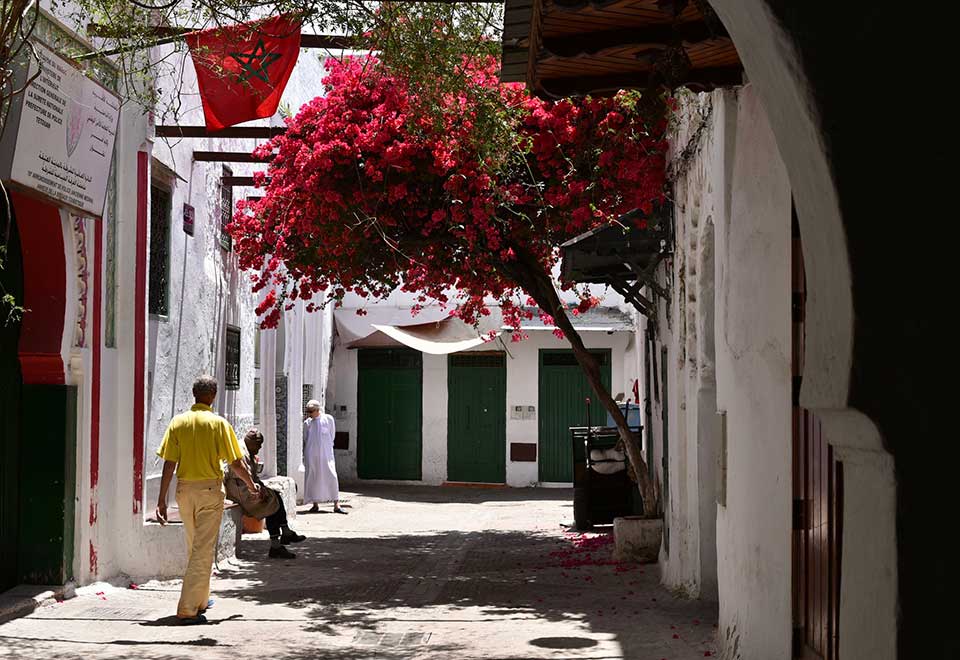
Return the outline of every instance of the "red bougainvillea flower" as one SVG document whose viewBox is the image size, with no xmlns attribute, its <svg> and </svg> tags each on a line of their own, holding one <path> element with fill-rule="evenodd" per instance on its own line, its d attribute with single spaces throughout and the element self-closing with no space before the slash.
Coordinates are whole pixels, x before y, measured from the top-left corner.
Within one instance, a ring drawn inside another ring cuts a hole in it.
<svg viewBox="0 0 960 660">
<path fill-rule="evenodd" d="M 254 272 L 256 290 L 267 290 L 257 310 L 265 327 L 275 326 L 285 305 L 301 297 L 312 311 L 319 299 L 339 301 L 349 292 L 365 298 L 384 298 L 398 287 L 419 294 L 416 310 L 433 298 L 467 323 L 476 324 L 492 302 L 500 304 L 504 324 L 514 329 L 514 339 L 522 338 L 521 323 L 532 316 L 510 268 L 522 259 L 549 274 L 557 263 L 559 244 L 637 208 L 647 212 L 664 198 L 665 122 L 650 127 L 639 113 L 636 94 L 623 93 L 609 98 L 548 102 L 533 98 L 520 86 L 499 83 L 494 59 L 467 63 L 468 87 L 460 94 L 444 99 L 437 115 L 435 104 L 426 109 L 414 86 L 396 78 L 372 56 L 328 61 L 324 95 L 311 100 L 287 121 L 287 131 L 260 146 L 253 154 L 269 159 L 268 177 L 256 177 L 264 196 L 240 203 L 229 226 L 241 267 Z M 512 152 L 490 157 L 476 126 L 479 112 L 491 112 L 489 103 L 477 105 L 478 98 L 495 99 L 494 108 L 513 145 Z M 563 281 L 560 288 L 578 293 L 577 313 L 583 313 L 600 302 L 584 288 Z"/>
</svg>

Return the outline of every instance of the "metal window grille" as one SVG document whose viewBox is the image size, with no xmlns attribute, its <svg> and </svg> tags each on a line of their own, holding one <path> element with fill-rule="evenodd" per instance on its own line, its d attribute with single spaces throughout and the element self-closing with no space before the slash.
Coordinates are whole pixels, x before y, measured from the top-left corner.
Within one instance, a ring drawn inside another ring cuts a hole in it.
<svg viewBox="0 0 960 660">
<path fill-rule="evenodd" d="M 226 329 L 225 356 L 225 389 L 230 390 L 237 390 L 240 386 L 240 377 L 241 333 L 240 328 L 229 325 Z"/>
<path fill-rule="evenodd" d="M 149 300 L 148 309 L 149 313 L 159 315 L 167 315 L 169 308 L 169 246 L 171 195 L 169 191 L 154 185 L 151 189 L 150 269 L 149 274 Z"/>
<path fill-rule="evenodd" d="M 229 252 L 232 248 L 232 239 L 226 229 L 227 225 L 231 220 L 233 212 L 233 190 L 232 186 L 226 184 L 221 181 L 220 188 L 220 224 L 219 239 L 221 248 Z M 228 166 L 223 166 L 221 174 L 225 177 L 233 176 L 232 170 Z"/>
</svg>

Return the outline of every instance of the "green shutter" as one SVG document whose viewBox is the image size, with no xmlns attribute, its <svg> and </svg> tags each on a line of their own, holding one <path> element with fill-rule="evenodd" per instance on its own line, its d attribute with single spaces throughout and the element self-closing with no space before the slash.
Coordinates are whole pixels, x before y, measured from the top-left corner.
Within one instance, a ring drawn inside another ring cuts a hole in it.
<svg viewBox="0 0 960 660">
<path fill-rule="evenodd" d="M 20 510 L 18 536 L 18 579 L 27 584 L 62 584 L 73 578 L 74 535 L 76 491 L 77 389 L 74 385 L 22 385 L 22 420 L 34 420 L 34 424 L 22 426 L 19 465 L 20 490 L 19 497 Z"/>
<path fill-rule="evenodd" d="M 448 362 L 448 461 L 447 480 L 454 481 L 485 483 L 505 483 L 506 366 L 504 353 L 452 354 Z"/>
<path fill-rule="evenodd" d="M 539 444 L 538 457 L 540 482 L 571 482 L 573 477 L 572 444 L 568 427 L 587 425 L 586 397 L 590 397 L 590 425 L 605 425 L 607 412 L 599 402 L 571 350 L 541 350 L 539 370 Z M 609 391 L 611 382 L 611 350 L 591 351 L 600 362 L 602 382 Z"/>
<path fill-rule="evenodd" d="M 422 406 L 422 354 L 408 349 L 363 349 L 358 354 L 358 477 L 367 479 L 421 480 L 422 437 L 421 432 Z"/>
</svg>

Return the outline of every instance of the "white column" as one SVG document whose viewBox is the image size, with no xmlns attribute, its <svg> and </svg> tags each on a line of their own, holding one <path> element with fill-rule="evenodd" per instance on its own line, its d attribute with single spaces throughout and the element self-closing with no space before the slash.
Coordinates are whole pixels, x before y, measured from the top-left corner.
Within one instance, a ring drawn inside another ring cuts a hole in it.
<svg viewBox="0 0 960 660">
<path fill-rule="evenodd" d="M 302 463 L 302 426 L 304 417 L 302 407 L 303 373 L 305 335 L 304 320 L 305 313 L 304 304 L 302 300 L 295 302 L 294 308 L 285 313 L 285 338 L 284 367 L 288 381 L 287 410 L 287 475 L 297 480 L 299 492 L 303 492 L 303 484 L 304 473 L 300 471 Z"/>
<path fill-rule="evenodd" d="M 259 400 L 260 412 L 259 427 L 264 436 L 264 443 L 260 456 L 264 464 L 264 475 L 273 477 L 277 472 L 277 452 L 276 448 L 277 438 L 276 392 L 275 388 L 276 376 L 276 349 L 277 333 L 276 329 L 260 330 L 260 383 Z"/>
</svg>

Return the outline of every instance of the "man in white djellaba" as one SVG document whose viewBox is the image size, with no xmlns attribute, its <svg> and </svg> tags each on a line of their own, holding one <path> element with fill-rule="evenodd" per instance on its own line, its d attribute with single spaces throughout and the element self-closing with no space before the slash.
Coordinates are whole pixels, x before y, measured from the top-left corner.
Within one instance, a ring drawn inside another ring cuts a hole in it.
<svg viewBox="0 0 960 660">
<path fill-rule="evenodd" d="M 319 503 L 333 502 L 333 512 L 347 514 L 339 505 L 339 487 L 334 454 L 335 420 L 331 415 L 322 412 L 322 405 L 317 400 L 310 400 L 306 405 L 305 411 L 307 416 L 304 423 L 304 454 L 305 474 L 304 503 L 313 503 L 309 513 L 319 512 Z"/>
</svg>

